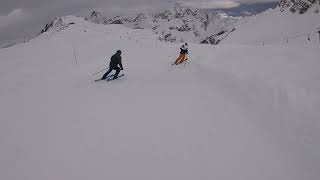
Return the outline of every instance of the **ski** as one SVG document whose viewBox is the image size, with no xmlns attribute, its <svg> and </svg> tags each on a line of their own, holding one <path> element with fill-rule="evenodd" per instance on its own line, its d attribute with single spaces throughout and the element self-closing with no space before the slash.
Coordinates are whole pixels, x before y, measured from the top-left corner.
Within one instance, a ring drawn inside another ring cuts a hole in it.
<svg viewBox="0 0 320 180">
<path fill-rule="evenodd" d="M 185 60 L 179 63 L 175 63 L 175 61 L 172 65 L 171 63 L 172 66 L 181 64 L 187 61 L 189 59 L 185 59 Z"/>
<path fill-rule="evenodd" d="M 113 76 L 108 78 L 105 80 L 108 81 L 117 80 L 115 79 L 113 79 Z M 119 74 L 121 75 L 118 75 L 117 79 L 119 78 L 124 76 L 124 74 Z"/>
<path fill-rule="evenodd" d="M 110 74 L 112 75 L 109 75 L 105 78 L 107 79 L 103 79 L 99 78 L 101 79 L 96 79 L 95 82 L 97 82 L 103 80 L 107 80 L 109 78 L 114 76 L 114 74 Z"/>
</svg>

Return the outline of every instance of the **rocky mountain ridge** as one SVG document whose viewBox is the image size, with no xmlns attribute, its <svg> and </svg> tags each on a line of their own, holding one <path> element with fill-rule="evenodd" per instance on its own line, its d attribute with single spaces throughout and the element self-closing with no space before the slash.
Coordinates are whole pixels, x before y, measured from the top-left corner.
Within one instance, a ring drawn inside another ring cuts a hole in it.
<svg viewBox="0 0 320 180">
<path fill-rule="evenodd" d="M 221 12 L 209 12 L 198 9 L 185 8 L 179 7 L 173 7 L 173 8 L 165 10 L 161 12 L 149 14 L 139 13 L 133 16 L 121 16 L 109 17 L 103 16 L 101 12 L 93 11 L 90 16 L 86 18 L 89 21 L 100 24 L 122 24 L 127 27 L 135 29 L 152 29 L 153 32 L 157 34 L 159 40 L 171 42 L 186 42 L 184 41 L 199 43 L 217 44 L 229 33 L 234 30 L 234 25 L 241 17 L 233 17 Z"/>
<path fill-rule="evenodd" d="M 288 9 L 293 13 L 296 13 L 303 14 L 309 10 L 310 8 L 314 7 L 314 13 L 319 13 L 320 4 L 320 0 L 280 0 L 278 4 L 278 7 L 280 7 L 280 11 L 282 11 L 282 12 Z"/>
<path fill-rule="evenodd" d="M 237 24 L 241 19 L 245 20 L 245 18 L 230 16 L 220 11 L 207 11 L 199 9 L 195 9 L 179 7 L 174 7 L 172 8 L 163 10 L 159 12 L 149 13 L 140 13 L 133 15 L 108 17 L 97 11 L 93 11 L 85 20 L 98 24 L 120 24 L 126 27 L 134 29 L 150 29 L 157 35 L 157 39 L 166 42 L 189 42 L 205 44 L 218 44 L 230 34 L 238 28 Z M 319 12 L 320 0 L 280 0 L 275 10 L 275 11 L 288 12 L 294 14 L 303 14 L 308 11 L 312 11 L 316 14 Z M 73 24 L 73 22 L 69 22 L 67 17 L 58 17 L 49 22 L 41 31 L 41 33 L 47 32 L 51 29 L 58 31 L 62 30 Z"/>
</svg>

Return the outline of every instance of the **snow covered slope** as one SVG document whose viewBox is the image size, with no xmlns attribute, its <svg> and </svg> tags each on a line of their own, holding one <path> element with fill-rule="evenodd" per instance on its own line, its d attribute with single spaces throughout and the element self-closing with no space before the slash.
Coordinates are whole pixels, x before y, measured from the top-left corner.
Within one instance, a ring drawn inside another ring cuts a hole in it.
<svg viewBox="0 0 320 180">
<path fill-rule="evenodd" d="M 9 180 L 86 180 L 90 179 L 131 180 L 193 180 L 197 179 L 224 180 L 317 180 L 320 176 L 320 94 L 319 47 L 308 44 L 304 46 L 295 45 L 245 46 L 239 44 L 214 46 L 190 44 L 189 62 L 180 66 L 170 66 L 178 54 L 180 44 L 161 43 L 155 40 L 154 33 L 150 30 L 131 29 L 118 25 L 104 25 L 94 24 L 77 17 L 64 17 L 37 38 L 23 44 L 0 50 L 0 179 Z M 92 82 L 103 74 L 92 76 L 92 74 L 106 67 L 110 57 L 117 49 L 122 49 L 125 78 L 110 82 Z"/>
<path fill-rule="evenodd" d="M 278 7 L 274 9 L 270 9 L 260 14 L 250 17 L 245 18 L 237 22 L 235 26 L 236 30 L 231 33 L 223 42 L 228 44 L 233 43 L 240 43 L 248 45 L 279 44 L 298 44 L 319 44 L 319 35 L 317 32 L 320 27 L 320 14 L 318 10 L 320 6 L 316 0 L 312 6 L 311 6 L 301 14 L 297 13 L 299 10 L 292 1 L 288 6 L 282 5 L 285 1 L 281 1 Z M 296 10 L 291 11 L 293 7 Z"/>
</svg>

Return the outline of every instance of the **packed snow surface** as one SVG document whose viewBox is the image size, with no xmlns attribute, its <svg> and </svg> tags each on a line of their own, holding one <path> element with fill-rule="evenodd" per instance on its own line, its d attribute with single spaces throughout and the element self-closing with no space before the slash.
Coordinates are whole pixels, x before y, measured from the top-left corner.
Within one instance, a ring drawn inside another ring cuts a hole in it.
<svg viewBox="0 0 320 180">
<path fill-rule="evenodd" d="M 320 13 L 314 13 L 315 9 L 319 8 L 320 6 L 316 5 L 315 7 L 311 7 L 308 11 L 303 14 L 294 13 L 290 12 L 290 8 L 288 8 L 283 12 L 280 11 L 280 7 L 276 7 L 275 9 L 270 9 L 260 14 L 243 19 L 237 22 L 237 26 L 235 31 L 228 36 L 223 43 L 226 44 L 241 44 L 245 45 L 280 44 L 313 44 L 319 46 L 319 36 L 317 32 L 320 30 Z"/>
<path fill-rule="evenodd" d="M 320 176 L 320 60 L 320 45 L 316 43 L 259 45 L 225 44 L 217 46 L 193 44 L 189 45 L 188 61 L 178 66 L 170 66 L 178 55 L 180 44 L 171 44 L 158 42 L 152 32 L 147 30 L 132 30 L 119 25 L 103 25 L 93 24 L 76 17 L 68 16 L 64 20 L 76 23 L 64 29 L 54 30 L 45 33 L 30 42 L 0 50 L 0 179 L 6 180 L 155 180 L 317 180 Z M 110 82 L 93 82 L 104 73 L 93 76 L 94 73 L 107 67 L 111 56 L 117 49 L 121 49 L 125 76 Z"/>
</svg>

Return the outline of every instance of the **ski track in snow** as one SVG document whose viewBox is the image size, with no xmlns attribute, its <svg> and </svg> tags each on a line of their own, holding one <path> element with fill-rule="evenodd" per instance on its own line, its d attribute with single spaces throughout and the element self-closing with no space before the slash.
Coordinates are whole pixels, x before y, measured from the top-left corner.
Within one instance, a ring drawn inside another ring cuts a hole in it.
<svg viewBox="0 0 320 180">
<path fill-rule="evenodd" d="M 123 180 L 128 179 L 176 179 L 191 180 L 195 179 L 244 180 L 257 179 L 264 180 L 314 180 L 320 176 L 320 144 L 319 140 L 320 98 L 319 50 L 317 46 L 302 47 L 295 45 L 254 46 L 230 44 L 214 46 L 191 44 L 187 63 L 177 66 L 170 66 L 178 54 L 179 44 L 168 44 L 157 42 L 151 31 L 143 30 L 133 30 L 117 25 L 106 26 L 90 24 L 75 18 L 78 23 L 63 31 L 46 33 L 28 43 L 0 50 L 0 179 L 12 180 L 64 179 L 68 180 L 101 179 Z M 107 66 L 111 55 L 118 49 L 122 49 L 125 76 L 111 82 L 93 82 L 103 74 L 91 75 Z M 73 45 L 75 45 L 78 65 L 74 62 Z"/>
</svg>

